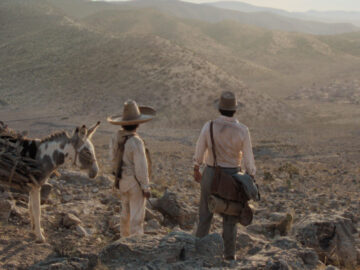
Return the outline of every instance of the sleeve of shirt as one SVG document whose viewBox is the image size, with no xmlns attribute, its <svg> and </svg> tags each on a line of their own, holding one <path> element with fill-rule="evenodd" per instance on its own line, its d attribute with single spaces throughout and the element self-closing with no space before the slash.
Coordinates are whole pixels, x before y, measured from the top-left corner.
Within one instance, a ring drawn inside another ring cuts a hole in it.
<svg viewBox="0 0 360 270">
<path fill-rule="evenodd" d="M 245 136 L 243 152 L 244 156 L 244 161 L 245 169 L 249 174 L 254 176 L 256 174 L 256 170 L 253 152 L 252 147 L 251 139 L 250 137 L 250 133 L 248 129 L 245 130 L 247 131 Z"/>
<path fill-rule="evenodd" d="M 198 139 L 196 145 L 194 157 L 193 156 L 194 165 L 198 165 L 199 166 L 203 164 L 204 163 L 204 159 L 205 153 L 207 149 L 207 142 L 206 137 L 209 127 L 209 122 L 203 126 Z"/>
<path fill-rule="evenodd" d="M 137 139 L 136 144 L 134 151 L 134 157 L 135 175 L 137 179 L 140 183 L 142 189 L 145 190 L 149 188 L 149 183 L 148 166 L 146 157 L 145 148 L 143 141 L 141 139 Z"/>
</svg>

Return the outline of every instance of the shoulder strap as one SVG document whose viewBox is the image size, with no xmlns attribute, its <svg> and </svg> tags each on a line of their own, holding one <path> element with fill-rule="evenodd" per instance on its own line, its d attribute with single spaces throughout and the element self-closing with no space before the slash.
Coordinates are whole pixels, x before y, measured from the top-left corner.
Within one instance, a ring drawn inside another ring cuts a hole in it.
<svg viewBox="0 0 360 270">
<path fill-rule="evenodd" d="M 125 145 L 128 139 L 134 135 L 126 135 L 128 136 L 123 136 L 124 138 L 125 139 L 120 142 L 118 142 L 118 148 L 117 150 L 119 154 L 117 167 L 116 172 L 117 175 L 121 180 L 122 174 L 123 156 L 124 154 Z"/>
<path fill-rule="evenodd" d="M 214 161 L 214 167 L 216 167 L 217 166 L 216 155 L 215 145 L 213 133 L 213 121 L 211 121 L 210 126 L 210 134 L 212 146 L 212 150 Z"/>
</svg>

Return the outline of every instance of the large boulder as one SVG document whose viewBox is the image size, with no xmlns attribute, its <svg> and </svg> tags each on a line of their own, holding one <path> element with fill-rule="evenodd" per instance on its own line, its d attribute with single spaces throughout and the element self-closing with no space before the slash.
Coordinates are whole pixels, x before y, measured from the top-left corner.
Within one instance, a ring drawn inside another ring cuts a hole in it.
<svg viewBox="0 0 360 270">
<path fill-rule="evenodd" d="M 307 247 L 313 248 L 317 253 L 321 261 L 335 265 L 339 265 L 351 268 L 357 265 L 357 252 L 355 238 L 356 228 L 350 219 L 335 215 L 324 215 L 312 214 L 305 217 L 295 226 L 296 238 L 301 244 Z"/>
<path fill-rule="evenodd" d="M 99 256 L 100 262 L 110 269 L 115 269 L 120 265 L 124 266 L 124 269 L 138 269 L 141 267 L 147 267 L 153 269 L 197 269 L 203 266 L 212 266 L 210 267 L 220 266 L 223 250 L 223 244 L 221 236 L 216 234 L 210 235 L 201 239 L 195 237 L 189 234 L 182 232 L 173 232 L 168 235 L 163 237 L 159 235 L 152 236 L 146 235 L 122 238 L 114 242 L 103 249 Z"/>
<path fill-rule="evenodd" d="M 311 270 L 316 268 L 317 262 L 317 256 L 315 252 L 309 249 L 302 250 L 294 249 L 285 250 L 269 245 L 258 253 L 254 255 L 248 256 L 240 260 L 238 265 L 238 269 L 256 270 L 260 269 L 271 270 Z M 308 261 L 304 260 L 304 253 L 308 255 L 305 256 L 310 256 L 315 257 L 312 261 Z"/>
<path fill-rule="evenodd" d="M 176 225 L 177 224 L 183 229 L 187 230 L 192 228 L 195 223 L 197 214 L 196 210 L 191 207 L 191 206 L 187 204 L 182 201 L 180 201 L 175 193 L 166 191 L 163 196 L 154 202 L 154 208 L 162 213 L 166 219 L 167 219 L 172 223 Z"/>
<path fill-rule="evenodd" d="M 252 270 L 261 269 L 289 269 L 296 270 L 315 269 L 319 262 L 317 253 L 311 249 L 302 247 L 300 243 L 289 237 L 277 237 L 270 241 L 262 235 L 254 235 L 245 230 L 239 230 L 237 238 L 237 246 L 238 254 L 240 255 L 238 263 L 238 269 L 254 269 Z"/>
</svg>

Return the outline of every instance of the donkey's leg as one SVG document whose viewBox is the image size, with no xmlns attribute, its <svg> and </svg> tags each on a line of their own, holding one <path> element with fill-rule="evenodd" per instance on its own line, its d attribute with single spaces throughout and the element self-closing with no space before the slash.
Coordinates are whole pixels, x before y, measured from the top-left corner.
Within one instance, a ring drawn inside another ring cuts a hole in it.
<svg viewBox="0 0 360 270">
<path fill-rule="evenodd" d="M 45 242 L 45 238 L 43 235 L 40 222 L 41 211 L 40 204 L 40 191 L 41 187 L 33 187 L 30 194 L 31 194 L 32 210 L 34 218 L 35 229 L 35 233 L 37 242 Z"/>
<path fill-rule="evenodd" d="M 29 196 L 29 200 L 28 205 L 30 218 L 30 222 L 31 230 L 34 231 L 35 229 L 34 221 L 34 217 L 32 209 L 32 194 L 30 191 Z"/>
</svg>

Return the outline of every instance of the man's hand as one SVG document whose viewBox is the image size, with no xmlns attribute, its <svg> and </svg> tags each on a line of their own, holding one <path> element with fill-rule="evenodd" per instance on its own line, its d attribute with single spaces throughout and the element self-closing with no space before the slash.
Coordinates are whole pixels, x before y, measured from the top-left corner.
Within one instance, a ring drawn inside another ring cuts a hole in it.
<svg viewBox="0 0 360 270">
<path fill-rule="evenodd" d="M 201 174 L 199 168 L 199 166 L 195 165 L 194 168 L 194 180 L 199 183 L 201 182 L 202 175 Z"/>
<path fill-rule="evenodd" d="M 149 199 L 151 197 L 151 193 L 150 190 L 143 190 L 143 196 L 147 199 Z"/>
</svg>

